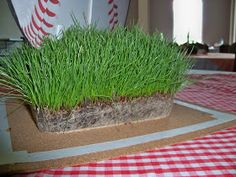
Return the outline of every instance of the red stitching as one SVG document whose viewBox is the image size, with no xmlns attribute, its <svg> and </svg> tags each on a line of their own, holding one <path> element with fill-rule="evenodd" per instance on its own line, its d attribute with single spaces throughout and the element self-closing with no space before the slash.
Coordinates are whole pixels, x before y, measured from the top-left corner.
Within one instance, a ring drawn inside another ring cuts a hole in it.
<svg viewBox="0 0 236 177">
<path fill-rule="evenodd" d="M 37 47 L 34 42 L 30 37 L 27 30 L 26 31 L 26 27 L 23 27 L 22 29 L 26 37 L 33 47 Z"/>
<path fill-rule="evenodd" d="M 36 7 L 35 5 L 35 12 L 36 16 L 40 21 L 41 22 L 44 24 L 49 28 L 53 27 L 53 25 L 49 23 L 43 18 L 40 16 Z"/>
<path fill-rule="evenodd" d="M 33 39 L 35 39 L 35 35 L 33 35 L 33 33 L 30 27 L 30 25 L 27 26 L 29 33 L 30 37 Z"/>
<path fill-rule="evenodd" d="M 112 13 L 114 9 L 112 8 L 111 8 L 108 13 L 108 15 L 112 15 L 110 14 Z"/>
<path fill-rule="evenodd" d="M 111 15 L 114 10 L 118 8 L 119 7 L 115 4 L 113 4 L 113 7 L 109 10 L 108 15 Z"/>
<path fill-rule="evenodd" d="M 36 5 L 34 9 L 35 11 L 35 13 L 37 17 L 41 22 L 42 20 L 42 19 L 37 10 Z"/>
<path fill-rule="evenodd" d="M 35 39 L 35 42 L 40 46 L 41 45 L 43 41 L 42 42 L 41 38 L 39 38 L 39 35 L 37 36 L 38 38 Z M 36 40 L 39 39 L 41 41 Z"/>
<path fill-rule="evenodd" d="M 27 28 L 29 33 L 29 35 L 33 40 L 35 38 L 32 33 L 30 29 L 30 26 L 28 24 Z"/>
<path fill-rule="evenodd" d="M 50 0 L 50 2 L 54 4 L 58 4 L 59 2 L 59 0 Z M 49 0 L 45 0 L 43 1 L 47 3 L 48 1 Z"/>
<path fill-rule="evenodd" d="M 114 20 L 115 16 L 114 16 L 109 20 L 109 24 L 112 24 Z"/>
<path fill-rule="evenodd" d="M 48 23 L 44 18 L 42 21 L 48 28 L 52 28 L 54 26 L 50 23 Z"/>
<path fill-rule="evenodd" d="M 36 35 L 34 37 L 32 34 L 33 28 L 32 30 L 29 24 L 27 27 L 29 32 L 29 35 L 33 38 L 31 40 L 31 44 L 35 47 L 39 47 L 37 46 L 38 44 L 37 40 Z M 31 24 L 31 23 L 30 22 L 30 24 Z M 33 31 L 33 33 L 34 33 L 34 32 Z"/>
<path fill-rule="evenodd" d="M 29 24 L 23 28 L 22 29 L 25 35 L 28 40 L 34 47 L 38 47 L 42 44 L 43 40 L 43 38 L 37 33 L 40 31 L 42 35 L 43 36 L 47 36 L 49 33 L 44 30 L 48 28 L 50 28 L 54 26 L 54 25 L 50 23 L 45 19 L 41 16 L 41 13 L 39 13 L 39 9 L 43 14 L 45 13 L 48 15 L 46 16 L 55 17 L 56 15 L 54 12 L 43 6 L 42 1 L 43 1 L 47 3 L 49 1 L 54 5 L 58 4 L 60 0 L 38 0 L 38 3 L 34 6 L 34 10 L 31 15 L 31 20 Z M 36 19 L 36 17 L 41 24 L 41 22 L 45 25 L 45 29 L 43 28 L 39 25 L 37 24 Z"/>
<path fill-rule="evenodd" d="M 43 40 L 39 35 L 37 36 L 40 41 L 44 41 Z"/>
<path fill-rule="evenodd" d="M 37 30 L 42 32 L 44 35 L 48 35 L 48 33 L 43 30 L 45 29 L 43 29 L 37 25 L 37 24 L 34 19 L 33 14 L 32 17 L 32 22 L 34 26 Z"/>
<path fill-rule="evenodd" d="M 48 9 L 49 8 L 45 8 L 42 4 L 41 0 L 38 0 L 38 5 L 41 11 L 44 13 L 46 12 L 47 15 L 52 17 L 56 16 L 56 14 Z"/>
<path fill-rule="evenodd" d="M 119 7 L 115 4 L 113 4 L 113 8 L 117 9 Z"/>
<path fill-rule="evenodd" d="M 30 38 L 26 30 L 26 27 L 24 27 L 23 30 L 27 39 L 30 40 Z"/>
<path fill-rule="evenodd" d="M 24 28 L 24 33 L 25 33 L 28 40 L 31 44 L 33 47 L 37 47 L 35 44 L 34 40 L 30 37 L 29 32 L 28 30 L 27 32 L 28 27 L 29 26 L 25 27 Z"/>
<path fill-rule="evenodd" d="M 31 30 L 36 37 L 37 34 L 34 30 L 32 24 L 32 22 L 30 22 L 30 26 Z"/>
<path fill-rule="evenodd" d="M 110 4 L 113 3 L 113 0 L 108 0 L 109 5 Z"/>
<path fill-rule="evenodd" d="M 115 2 L 114 0 L 108 0 L 108 4 L 112 5 L 112 6 L 108 12 L 108 16 L 110 17 L 109 21 L 110 29 L 113 30 L 114 28 L 118 23 L 118 11 L 117 13 L 118 6 Z"/>
<path fill-rule="evenodd" d="M 59 0 L 50 0 L 50 2 L 52 2 L 54 4 L 58 4 L 59 2 Z"/>
<path fill-rule="evenodd" d="M 50 0 L 50 2 L 54 4 L 58 4 L 59 2 L 59 0 Z M 44 0 L 44 2 L 48 2 L 48 0 Z"/>
</svg>

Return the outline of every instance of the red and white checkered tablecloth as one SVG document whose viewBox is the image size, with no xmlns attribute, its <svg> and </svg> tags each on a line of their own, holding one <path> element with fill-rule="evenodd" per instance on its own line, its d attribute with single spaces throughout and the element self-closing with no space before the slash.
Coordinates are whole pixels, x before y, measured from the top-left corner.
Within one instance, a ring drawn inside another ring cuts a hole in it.
<svg viewBox="0 0 236 177">
<path fill-rule="evenodd" d="M 123 177 L 127 176 L 136 177 L 175 177 L 179 176 L 194 177 L 200 176 L 209 177 L 236 177 L 236 127 L 235 127 L 220 131 L 210 135 L 193 140 L 159 149 L 155 149 L 141 153 L 131 155 L 121 156 L 121 157 L 83 165 L 58 169 L 51 169 L 28 174 L 22 175 L 28 177 L 81 177 L 106 176 Z"/>
<path fill-rule="evenodd" d="M 226 112 L 236 113 L 236 75 L 230 74 L 212 74 L 208 75 L 192 75 L 191 78 L 196 80 L 196 82 L 195 83 L 188 86 L 181 91 L 176 94 L 176 99 L 203 106 L 208 108 Z"/>
</svg>

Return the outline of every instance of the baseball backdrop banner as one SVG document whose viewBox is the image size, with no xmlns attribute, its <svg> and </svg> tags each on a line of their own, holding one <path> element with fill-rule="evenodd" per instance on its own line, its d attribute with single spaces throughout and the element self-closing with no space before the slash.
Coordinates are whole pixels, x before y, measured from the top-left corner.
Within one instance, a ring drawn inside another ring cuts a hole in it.
<svg viewBox="0 0 236 177">
<path fill-rule="evenodd" d="M 73 25 L 73 16 L 79 21 L 80 25 L 84 26 L 92 24 L 96 24 L 99 29 L 106 28 L 114 29 L 118 25 L 124 26 L 126 20 L 129 4 L 129 0 L 63 0 L 10 0 L 10 4 L 14 12 L 13 12 L 24 35 L 31 45 L 35 47 L 39 47 L 43 41 L 43 37 L 49 35 L 58 36 L 61 30 L 65 30 L 71 25 Z"/>
</svg>

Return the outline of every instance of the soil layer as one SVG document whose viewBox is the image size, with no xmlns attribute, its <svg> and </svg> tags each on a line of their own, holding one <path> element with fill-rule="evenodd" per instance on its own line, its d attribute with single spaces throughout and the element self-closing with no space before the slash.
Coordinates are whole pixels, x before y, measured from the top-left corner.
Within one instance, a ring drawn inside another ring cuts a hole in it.
<svg viewBox="0 0 236 177">
<path fill-rule="evenodd" d="M 125 123 L 153 118 L 160 118 L 167 117 L 170 113 L 173 106 L 173 98 L 170 96 L 156 94 L 149 97 L 141 97 L 133 99 L 129 101 L 121 101 L 113 102 L 109 104 L 105 103 L 94 104 L 82 106 L 76 109 L 69 111 L 64 111 L 52 112 L 47 109 L 39 109 L 33 110 L 34 118 L 37 125 L 40 131 L 45 132 L 62 132 L 81 129 L 86 128 L 95 127 L 99 127 L 118 124 Z"/>
</svg>

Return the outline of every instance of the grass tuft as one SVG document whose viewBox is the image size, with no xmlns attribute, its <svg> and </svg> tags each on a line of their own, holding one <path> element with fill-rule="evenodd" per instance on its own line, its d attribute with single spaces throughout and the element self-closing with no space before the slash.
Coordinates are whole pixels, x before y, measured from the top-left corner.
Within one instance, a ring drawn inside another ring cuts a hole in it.
<svg viewBox="0 0 236 177">
<path fill-rule="evenodd" d="M 147 35 L 137 27 L 130 29 L 119 27 L 112 31 L 106 30 L 99 30 L 93 27 L 82 28 L 76 25 L 63 32 L 62 38 L 58 40 L 46 38 L 40 49 L 33 48 L 26 44 L 22 48 L 18 49 L 11 55 L 0 60 L 0 86 L 10 91 L 7 95 L 20 98 L 38 108 L 47 108 L 51 110 L 67 109 L 71 109 L 78 105 L 88 101 L 107 100 L 111 100 L 123 97 L 131 98 L 141 96 L 147 96 L 156 93 L 169 94 L 174 95 L 185 81 L 185 74 L 190 65 L 184 54 L 180 52 L 178 48 L 169 44 L 160 34 Z"/>
</svg>

